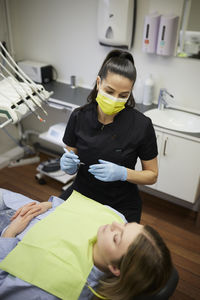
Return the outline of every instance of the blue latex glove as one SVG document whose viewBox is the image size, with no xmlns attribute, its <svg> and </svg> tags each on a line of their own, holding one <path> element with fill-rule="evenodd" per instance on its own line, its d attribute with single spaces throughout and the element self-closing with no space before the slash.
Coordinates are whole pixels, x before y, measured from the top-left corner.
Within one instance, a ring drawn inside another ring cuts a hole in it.
<svg viewBox="0 0 200 300">
<path fill-rule="evenodd" d="M 80 161 L 79 157 L 71 150 L 70 152 L 65 149 L 64 149 L 66 153 L 63 154 L 60 160 L 60 164 L 61 170 L 62 170 L 70 175 L 71 175 L 75 174 L 78 168 Z"/>
<path fill-rule="evenodd" d="M 92 174 L 93 174 L 95 178 L 102 181 L 109 182 L 121 180 L 122 181 L 126 181 L 127 177 L 127 170 L 125 167 L 103 160 L 99 159 L 99 164 L 95 164 L 90 166 L 88 171 Z"/>
</svg>

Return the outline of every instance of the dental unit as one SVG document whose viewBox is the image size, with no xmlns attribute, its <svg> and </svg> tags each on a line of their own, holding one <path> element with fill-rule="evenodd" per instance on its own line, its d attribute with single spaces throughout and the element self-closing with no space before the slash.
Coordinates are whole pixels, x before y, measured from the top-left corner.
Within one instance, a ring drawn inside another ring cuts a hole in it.
<svg viewBox="0 0 200 300">
<path fill-rule="evenodd" d="M 45 122 L 45 119 L 39 115 L 38 110 L 41 110 L 43 114 L 48 115 L 42 104 L 47 103 L 47 99 L 51 96 L 52 92 L 46 91 L 42 85 L 37 84 L 30 79 L 19 67 L 4 46 L 0 41 L 0 59 L 1 57 L 0 66 L 0 117 L 7 118 L 4 122 L 0 124 L 0 129 L 11 123 L 14 124 L 18 123 L 20 120 L 32 112 L 41 122 Z"/>
</svg>

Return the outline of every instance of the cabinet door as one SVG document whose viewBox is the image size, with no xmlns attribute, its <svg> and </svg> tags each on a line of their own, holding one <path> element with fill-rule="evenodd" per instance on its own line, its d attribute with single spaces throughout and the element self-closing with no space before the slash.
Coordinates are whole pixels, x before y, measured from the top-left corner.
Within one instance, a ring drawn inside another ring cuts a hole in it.
<svg viewBox="0 0 200 300">
<path fill-rule="evenodd" d="M 163 136 L 162 132 L 155 130 L 156 137 L 157 141 L 158 153 L 158 167 L 159 165 L 160 155 L 159 155 L 161 150 L 162 138 L 162 134 Z M 142 170 L 142 167 L 140 159 L 138 158 L 135 168 L 135 170 L 139 171 Z M 157 183 L 157 181 L 155 184 L 151 185 L 146 185 L 152 188 L 156 189 Z"/>
<path fill-rule="evenodd" d="M 192 203 L 194 203 L 198 195 L 197 194 L 199 184 L 200 172 L 200 143 L 199 143 L 172 135 L 163 134 L 160 157 L 159 175 L 156 189 L 163 192 Z"/>
</svg>

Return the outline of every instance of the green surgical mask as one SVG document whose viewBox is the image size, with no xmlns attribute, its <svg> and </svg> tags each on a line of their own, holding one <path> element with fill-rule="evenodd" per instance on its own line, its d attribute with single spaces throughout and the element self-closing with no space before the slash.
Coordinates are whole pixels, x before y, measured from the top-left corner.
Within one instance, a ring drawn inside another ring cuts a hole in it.
<svg viewBox="0 0 200 300">
<path fill-rule="evenodd" d="M 124 109 L 125 107 L 125 105 L 129 97 L 129 96 L 126 98 L 118 98 L 108 94 L 101 89 L 99 89 L 96 99 L 97 102 L 103 112 L 108 115 L 112 115 L 117 113 Z"/>
</svg>

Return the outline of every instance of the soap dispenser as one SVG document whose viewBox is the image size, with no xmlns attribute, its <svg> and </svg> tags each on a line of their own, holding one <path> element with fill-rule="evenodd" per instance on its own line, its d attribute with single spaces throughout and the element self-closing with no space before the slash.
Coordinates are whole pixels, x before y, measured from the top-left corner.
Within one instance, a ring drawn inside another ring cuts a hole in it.
<svg viewBox="0 0 200 300">
<path fill-rule="evenodd" d="M 174 54 L 176 47 L 178 30 L 179 18 L 179 16 L 169 15 L 162 15 L 160 21 L 160 22 L 157 45 L 157 51 L 156 51 L 158 55 L 162 55 L 167 56 L 174 55 Z"/>
<path fill-rule="evenodd" d="M 146 79 L 144 83 L 144 87 L 143 100 L 143 104 L 146 105 L 151 105 L 153 103 L 154 97 L 154 92 L 155 88 L 154 81 L 152 77 L 152 74 L 149 74 L 149 75 Z"/>
</svg>

